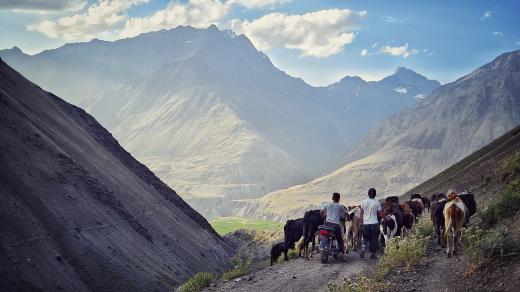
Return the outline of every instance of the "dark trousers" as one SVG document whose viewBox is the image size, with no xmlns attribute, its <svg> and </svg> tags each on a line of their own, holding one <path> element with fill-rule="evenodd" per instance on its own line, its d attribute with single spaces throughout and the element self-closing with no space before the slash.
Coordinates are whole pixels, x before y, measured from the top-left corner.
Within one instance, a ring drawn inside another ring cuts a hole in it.
<svg viewBox="0 0 520 292">
<path fill-rule="evenodd" d="M 334 227 L 334 235 L 338 243 L 340 252 L 343 253 L 344 253 L 344 245 L 343 234 L 341 226 L 338 224 L 327 222 L 324 224 Z"/>
<path fill-rule="evenodd" d="M 374 224 L 364 224 L 363 227 L 363 242 L 362 244 L 363 250 L 367 250 L 366 249 L 367 244 L 369 246 L 369 250 L 371 253 L 375 253 L 378 249 L 378 241 L 380 232 L 379 225 L 378 223 Z"/>
</svg>

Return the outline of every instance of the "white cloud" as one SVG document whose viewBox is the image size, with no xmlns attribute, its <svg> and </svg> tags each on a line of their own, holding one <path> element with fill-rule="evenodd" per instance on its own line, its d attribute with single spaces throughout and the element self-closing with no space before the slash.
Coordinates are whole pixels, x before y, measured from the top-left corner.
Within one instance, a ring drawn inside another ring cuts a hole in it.
<svg viewBox="0 0 520 292">
<path fill-rule="evenodd" d="M 382 20 L 388 23 L 393 23 L 397 22 L 397 19 L 391 16 L 384 16 L 383 15 Z"/>
<path fill-rule="evenodd" d="M 42 33 L 51 38 L 56 38 L 68 41 L 84 41 L 94 38 L 113 39 L 136 36 L 141 33 L 163 29 L 168 29 L 183 25 L 190 25 L 204 28 L 219 21 L 229 13 L 231 5 L 217 0 L 190 0 L 184 3 L 176 1 L 171 1 L 164 10 L 159 10 L 148 16 L 130 18 L 126 12 L 133 6 L 148 2 L 151 0 L 98 0 L 98 2 L 91 5 L 86 11 L 70 16 L 62 17 L 56 20 L 46 20 L 27 26 L 28 30 Z"/>
<path fill-rule="evenodd" d="M 0 3 L 0 9 L 13 10 L 19 12 L 48 12 L 69 11 L 73 11 L 81 9 L 86 5 L 86 0 L 25 0 L 21 1 L 19 0 L 2 0 Z"/>
<path fill-rule="evenodd" d="M 92 5 L 83 13 L 77 14 L 70 16 L 62 17 L 55 21 L 45 20 L 36 24 L 32 24 L 27 27 L 29 31 L 36 31 L 44 34 L 51 38 L 56 38 L 63 39 L 68 41 L 87 40 L 97 37 L 107 37 L 113 34 L 113 30 L 124 23 L 129 17 L 124 13 L 132 6 L 143 3 L 148 2 L 148 0 L 100 0 Z"/>
<path fill-rule="evenodd" d="M 128 19 L 125 24 L 123 29 L 120 34 L 123 37 L 130 37 L 135 36 L 141 33 L 163 29 L 169 29 L 174 28 L 180 25 L 190 25 L 195 27 L 204 28 L 210 25 L 218 22 L 229 13 L 231 3 L 224 3 L 219 1 L 209 0 L 191 0 L 184 4 L 179 2 L 170 2 L 165 10 L 160 10 L 149 16 Z"/>
<path fill-rule="evenodd" d="M 493 35 L 501 37 L 504 36 L 503 32 L 493 31 L 495 32 L 492 32 Z"/>
<path fill-rule="evenodd" d="M 383 46 L 379 48 L 379 52 L 383 54 L 394 56 L 401 56 L 404 58 L 406 58 L 412 55 L 418 54 L 420 52 L 416 49 L 414 49 L 408 50 L 408 43 L 405 44 L 405 45 L 398 47 L 387 46 Z"/>
<path fill-rule="evenodd" d="M 251 9 L 267 7 L 271 7 L 271 8 L 279 5 L 291 2 L 293 0 L 228 0 L 226 4 L 238 4 L 243 6 L 247 8 L 247 9 Z"/>
<path fill-rule="evenodd" d="M 486 19 L 491 17 L 492 15 L 492 11 L 488 10 L 481 16 L 480 20 L 482 21 Z"/>
<path fill-rule="evenodd" d="M 373 48 L 373 49 L 377 47 L 378 43 L 376 42 L 372 44 L 371 48 Z"/>
<path fill-rule="evenodd" d="M 357 30 L 359 20 L 366 15 L 366 11 L 356 12 L 350 10 L 328 9 L 308 13 L 301 15 L 288 15 L 284 13 L 270 13 L 252 21 L 235 19 L 230 22 L 230 27 L 233 31 L 247 35 L 258 49 L 263 50 L 279 47 L 299 50 L 302 56 L 325 57 L 337 54 L 343 51 L 345 45 L 352 43 L 355 37 L 353 30 Z"/>
<path fill-rule="evenodd" d="M 367 56 L 368 54 L 368 50 L 367 49 L 363 49 L 360 54 L 362 56 Z"/>
</svg>

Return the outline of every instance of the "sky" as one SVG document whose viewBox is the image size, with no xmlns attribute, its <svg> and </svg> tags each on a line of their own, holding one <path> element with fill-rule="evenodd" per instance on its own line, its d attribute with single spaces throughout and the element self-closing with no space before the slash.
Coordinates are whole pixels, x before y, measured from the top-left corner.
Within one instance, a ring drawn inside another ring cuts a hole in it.
<svg viewBox="0 0 520 292">
<path fill-rule="evenodd" d="M 301 78 L 311 85 L 322 86 L 336 82 L 346 76 L 359 76 L 366 80 L 378 80 L 393 73 L 397 67 L 403 66 L 443 83 L 452 81 L 472 71 L 502 53 L 520 49 L 520 1 L 512 0 L 477 1 L 473 0 L 444 1 L 328 0 L 74 0 L 0 0 L 0 49 L 16 46 L 29 54 L 35 54 L 44 50 L 58 47 L 66 43 L 86 41 L 96 38 L 110 41 L 135 36 L 141 33 L 185 25 L 203 28 L 215 23 L 219 28 L 245 34 L 259 50 L 265 52 L 277 67 L 293 76 Z"/>
</svg>

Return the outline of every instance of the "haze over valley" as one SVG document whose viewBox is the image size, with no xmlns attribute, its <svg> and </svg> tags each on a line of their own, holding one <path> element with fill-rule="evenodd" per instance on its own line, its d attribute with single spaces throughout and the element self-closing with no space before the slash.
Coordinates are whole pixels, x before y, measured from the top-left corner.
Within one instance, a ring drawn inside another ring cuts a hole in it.
<svg viewBox="0 0 520 292">
<path fill-rule="evenodd" d="M 243 199 L 256 198 L 272 191 L 303 183 L 335 169 L 346 161 L 346 149 L 352 146 L 380 120 L 421 100 L 441 84 L 400 66 L 393 75 L 376 82 L 367 82 L 358 77 L 346 77 L 328 87 L 313 87 L 299 79 L 290 76 L 273 66 L 268 57 L 253 46 L 247 37 L 212 26 L 206 29 L 183 27 L 144 34 L 133 38 L 110 42 L 95 40 L 84 43 L 70 44 L 32 56 L 27 55 L 16 48 L 0 52 L 1 57 L 46 89 L 66 97 L 71 102 L 84 107 L 112 132 L 122 145 L 207 216 L 219 216 L 218 210 L 207 210 L 197 204 L 205 198 L 216 198 L 220 202 L 227 202 L 231 199 Z"/>
</svg>

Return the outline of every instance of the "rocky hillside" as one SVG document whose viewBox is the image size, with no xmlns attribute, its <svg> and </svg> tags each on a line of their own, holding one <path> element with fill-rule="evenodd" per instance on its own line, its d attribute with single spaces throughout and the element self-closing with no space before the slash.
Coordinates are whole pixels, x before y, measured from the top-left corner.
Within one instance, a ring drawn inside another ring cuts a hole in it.
<svg viewBox="0 0 520 292">
<path fill-rule="evenodd" d="M 0 245 L 0 291 L 52 291 L 56 290 L 75 291 L 168 291 L 197 271 L 208 271 L 218 272 L 224 270 L 231 250 L 216 233 L 204 218 L 183 201 L 175 192 L 162 182 L 147 168 L 127 153 L 109 133 L 84 111 L 39 88 L 0 60 L 0 200 L 0 231 L 2 238 Z"/>
<path fill-rule="evenodd" d="M 503 191 L 508 184 L 516 179 L 520 179 L 520 126 L 518 126 L 479 150 L 468 156 L 459 162 L 430 179 L 407 192 L 404 196 L 414 193 L 431 194 L 442 192 L 446 193 L 451 188 L 461 191 L 465 189 L 472 191 L 477 195 L 486 195 L 481 199 L 491 199 L 497 194 Z"/>
<path fill-rule="evenodd" d="M 439 84 L 410 70 L 401 68 L 391 76 L 379 82 L 366 82 L 357 77 L 355 85 L 348 78 L 328 87 L 312 87 L 299 79 L 289 76 L 274 66 L 266 55 L 256 49 L 247 37 L 213 27 L 205 29 L 185 27 L 143 34 L 136 37 L 110 42 L 95 40 L 83 43 L 69 44 L 31 56 L 25 54 L 16 48 L 0 51 L 0 55 L 11 65 L 43 88 L 65 97 L 74 104 L 83 106 L 112 133 L 129 152 L 152 169 L 161 179 L 171 186 L 207 217 L 219 215 L 221 201 L 258 197 L 272 191 L 308 181 L 344 164 L 344 149 L 357 141 L 382 118 L 410 106 L 418 100 L 416 96 L 429 94 Z"/>
<path fill-rule="evenodd" d="M 284 220 L 294 209 L 299 212 L 328 200 L 333 191 L 340 191 L 348 203 L 357 202 L 364 197 L 369 186 L 377 188 L 381 196 L 400 194 L 414 187 L 494 140 L 520 123 L 520 51 L 514 51 L 500 56 L 466 76 L 436 89 L 433 93 L 410 108 L 394 115 L 383 121 L 363 139 L 361 143 L 349 151 L 347 160 L 351 162 L 331 173 L 308 183 L 273 192 L 250 204 L 244 204 L 240 212 L 248 216 Z"/>
</svg>

